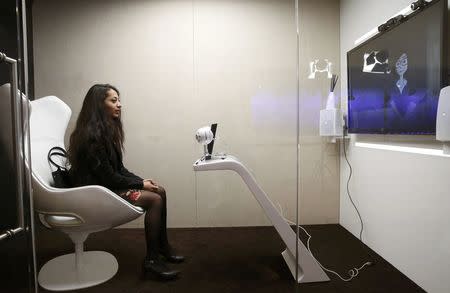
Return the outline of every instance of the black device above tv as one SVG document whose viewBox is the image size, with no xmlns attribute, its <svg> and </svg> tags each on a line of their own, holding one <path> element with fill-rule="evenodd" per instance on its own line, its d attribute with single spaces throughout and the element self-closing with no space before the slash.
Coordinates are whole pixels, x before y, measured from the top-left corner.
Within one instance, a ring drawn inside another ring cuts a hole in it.
<svg viewBox="0 0 450 293">
<path fill-rule="evenodd" d="M 447 0 L 435 0 L 424 7 L 413 12 L 394 26 L 391 26 L 348 52 L 347 57 L 348 85 L 348 129 L 350 133 L 407 134 L 435 134 L 437 106 L 440 89 L 448 84 L 448 5 Z"/>
</svg>

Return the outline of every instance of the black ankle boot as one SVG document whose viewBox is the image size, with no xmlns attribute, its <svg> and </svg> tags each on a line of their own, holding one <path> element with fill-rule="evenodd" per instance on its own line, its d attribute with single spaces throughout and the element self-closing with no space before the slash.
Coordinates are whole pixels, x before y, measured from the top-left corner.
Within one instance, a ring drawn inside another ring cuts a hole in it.
<svg viewBox="0 0 450 293">
<path fill-rule="evenodd" d="M 165 257 L 165 258 L 168 262 L 175 263 L 180 263 L 184 261 L 185 259 L 185 257 L 180 255 L 176 255 L 175 251 L 169 246 L 160 250 L 160 254 Z"/>
<path fill-rule="evenodd" d="M 153 274 L 160 279 L 166 280 L 170 280 L 174 279 L 178 276 L 179 272 L 180 271 L 173 270 L 169 268 L 166 264 L 157 257 L 151 257 L 153 258 L 148 258 L 144 259 L 143 266 L 144 273 L 145 272 L 149 272 Z"/>
</svg>

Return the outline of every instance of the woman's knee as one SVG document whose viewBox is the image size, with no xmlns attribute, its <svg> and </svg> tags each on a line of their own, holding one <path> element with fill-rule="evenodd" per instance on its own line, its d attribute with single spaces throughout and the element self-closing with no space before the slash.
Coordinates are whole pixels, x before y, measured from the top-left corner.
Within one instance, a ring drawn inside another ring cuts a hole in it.
<svg viewBox="0 0 450 293">
<path fill-rule="evenodd" d="M 155 206 L 161 206 L 163 202 L 163 200 L 159 194 L 152 192 L 144 190 L 140 190 L 140 195 L 136 202 L 137 205 L 147 209 L 151 208 Z"/>
<path fill-rule="evenodd" d="M 166 191 L 164 187 L 160 186 L 158 186 L 158 189 L 156 193 L 160 195 L 164 202 L 166 199 Z"/>
</svg>

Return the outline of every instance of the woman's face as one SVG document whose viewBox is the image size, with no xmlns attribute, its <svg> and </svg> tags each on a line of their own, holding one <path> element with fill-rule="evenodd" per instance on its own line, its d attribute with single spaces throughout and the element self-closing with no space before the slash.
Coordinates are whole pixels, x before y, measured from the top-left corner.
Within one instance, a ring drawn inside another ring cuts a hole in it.
<svg viewBox="0 0 450 293">
<path fill-rule="evenodd" d="M 109 117 L 115 118 L 119 118 L 121 113 L 121 106 L 120 99 L 116 91 L 112 89 L 108 89 L 107 96 L 104 101 L 105 103 L 105 107 L 106 113 L 111 116 Z"/>
</svg>

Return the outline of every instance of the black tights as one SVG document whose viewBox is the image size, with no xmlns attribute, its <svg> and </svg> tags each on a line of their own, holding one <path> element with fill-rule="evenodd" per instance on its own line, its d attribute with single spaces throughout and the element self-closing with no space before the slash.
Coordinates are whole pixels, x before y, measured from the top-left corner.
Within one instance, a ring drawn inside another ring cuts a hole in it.
<svg viewBox="0 0 450 293">
<path fill-rule="evenodd" d="M 167 236 L 167 202 L 165 189 L 163 187 L 159 186 L 157 191 L 153 192 L 142 190 L 141 195 L 134 204 L 143 208 L 146 210 L 144 223 L 145 225 L 145 232 L 147 248 L 147 258 L 154 258 L 162 250 L 170 249 Z"/>
</svg>

